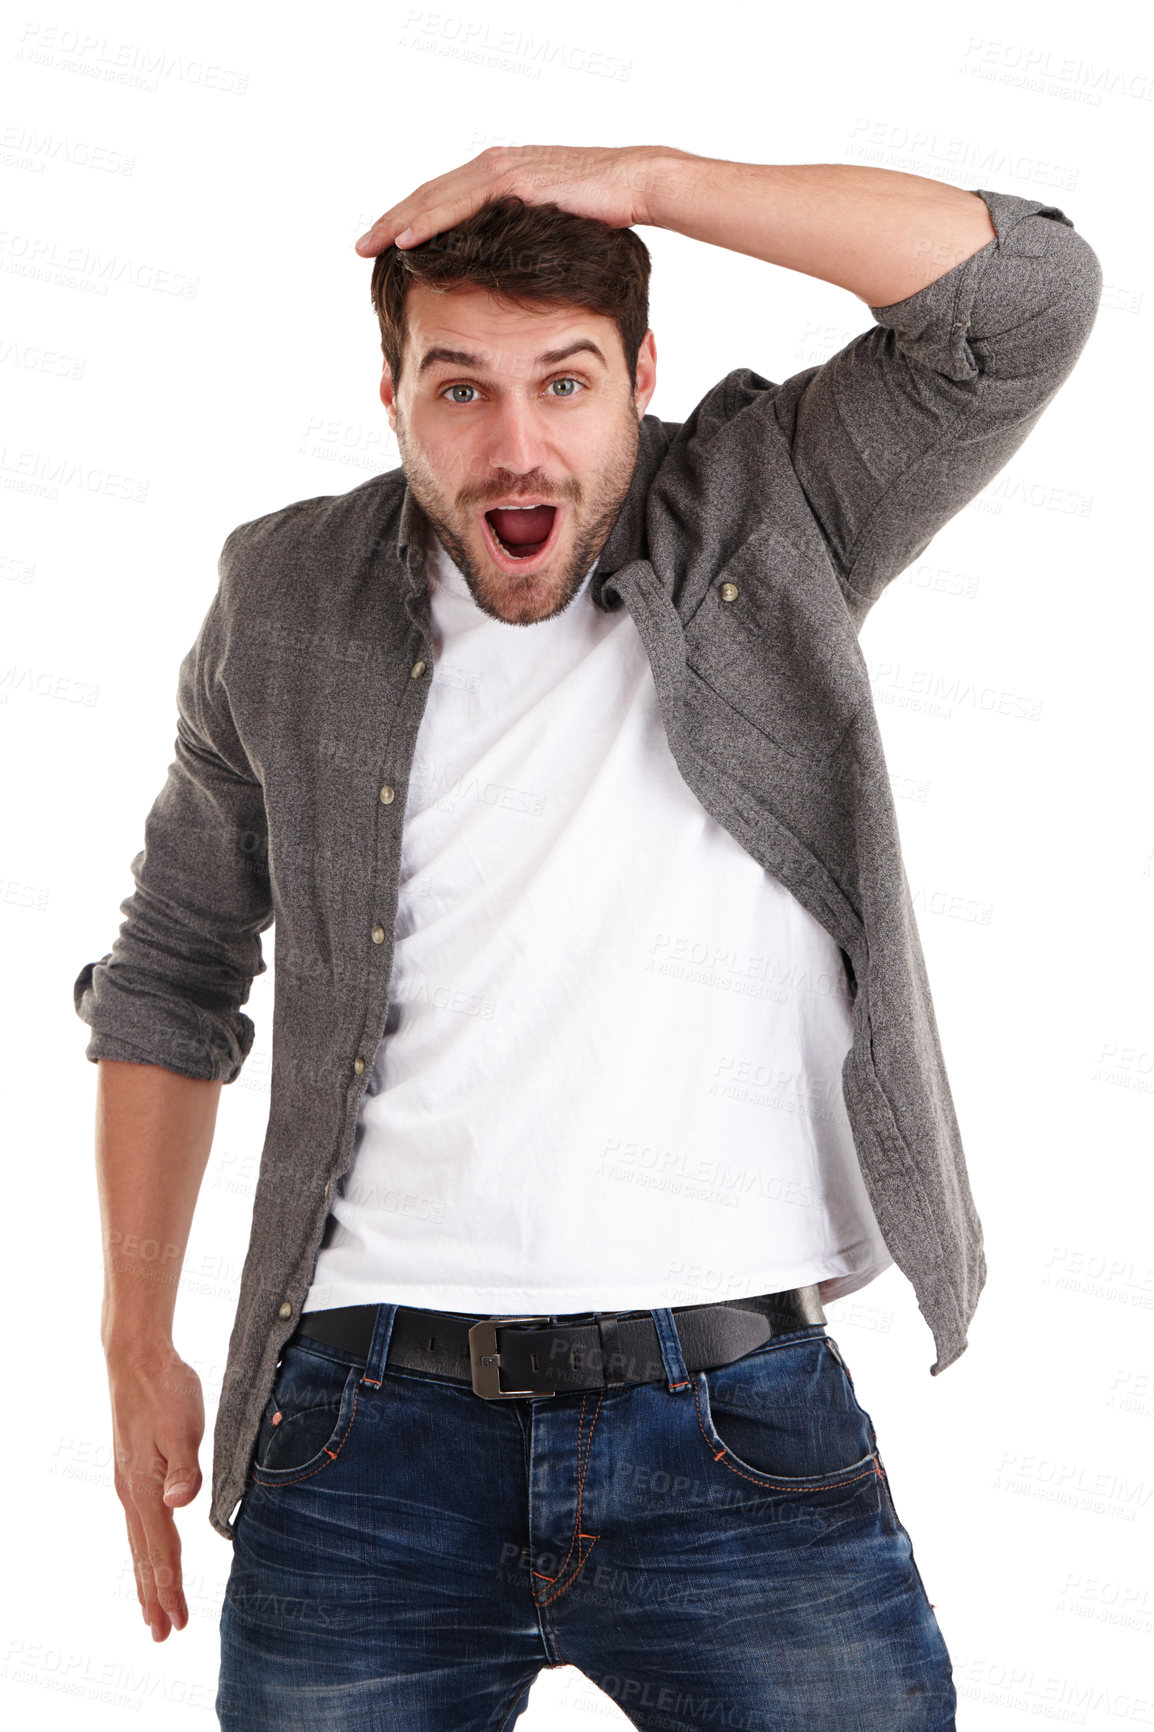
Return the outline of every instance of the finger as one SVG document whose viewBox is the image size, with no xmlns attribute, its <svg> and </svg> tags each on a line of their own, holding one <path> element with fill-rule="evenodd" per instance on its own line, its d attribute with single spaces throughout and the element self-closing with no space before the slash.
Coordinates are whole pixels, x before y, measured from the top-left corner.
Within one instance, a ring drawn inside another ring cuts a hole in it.
<svg viewBox="0 0 1154 1732">
<path fill-rule="evenodd" d="M 167 1617 L 159 1600 L 148 1549 L 148 1545 L 142 1521 L 133 1501 L 131 1492 L 126 1485 L 121 1493 L 133 1562 L 138 1597 L 144 1621 L 153 1631 L 154 1639 L 161 1628 L 167 1635 Z"/>
<path fill-rule="evenodd" d="M 147 1570 L 152 1584 L 149 1611 L 149 1619 L 154 1639 L 160 1641 L 166 1639 L 172 1627 L 182 1629 L 187 1621 L 187 1609 L 181 1585 L 179 1538 L 172 1515 L 166 1512 L 158 1518 L 153 1514 L 142 1519 Z M 160 1523 L 165 1523 L 170 1531 L 166 1533 Z"/>
<path fill-rule="evenodd" d="M 460 196 L 447 203 L 440 203 L 420 209 L 411 216 L 403 227 L 394 234 L 391 242 L 404 250 L 421 245 L 432 237 L 461 223 L 484 203 L 489 193 L 483 189 L 471 195 Z"/>
<path fill-rule="evenodd" d="M 407 218 L 402 218 L 393 210 L 382 214 L 355 243 L 355 250 L 363 257 L 374 257 L 391 245 L 396 234 L 406 227 Z"/>
<path fill-rule="evenodd" d="M 461 214 L 450 220 L 442 220 L 442 213 L 449 208 L 442 204 L 407 204 L 385 214 L 356 242 L 356 250 L 364 256 L 372 256 L 384 251 L 389 245 L 397 245 L 403 250 L 421 243 L 443 229 L 452 226 L 452 221 L 459 221 L 483 201 L 478 198 L 473 205 L 461 205 Z"/>
<path fill-rule="evenodd" d="M 356 242 L 356 249 L 363 254 L 379 253 L 393 243 L 399 234 L 406 233 L 412 221 L 442 197 L 444 183 L 453 179 L 456 175 L 439 177 L 437 181 L 423 184 L 405 199 L 382 214 Z"/>
<path fill-rule="evenodd" d="M 134 1573 L 135 1587 L 142 1616 L 146 1624 L 150 1623 L 148 1604 L 148 1592 L 145 1585 L 145 1574 L 147 1564 L 143 1533 L 133 1512 L 125 1504 L 124 1509 L 126 1528 Z"/>
<path fill-rule="evenodd" d="M 486 200 L 500 191 L 510 190 L 510 170 L 497 150 L 487 150 L 468 163 L 418 187 L 408 198 L 386 211 L 356 243 L 356 250 L 364 256 L 374 256 L 393 244 L 406 248 L 417 245 L 461 221 Z"/>
<path fill-rule="evenodd" d="M 162 1601 L 149 1538 L 140 1508 L 134 1507 L 132 1516 L 134 1533 L 134 1563 L 137 1569 L 144 1619 L 151 1629 L 155 1641 L 166 1639 L 171 1627 L 171 1621 Z"/>
<path fill-rule="evenodd" d="M 182 1630 L 188 1622 L 188 1612 L 182 1584 L 181 1561 L 181 1543 L 174 1516 L 152 1495 L 142 1517 L 148 1558 L 154 1584 L 158 1615 L 164 1625 L 159 1639 L 163 1639 L 168 1633 L 167 1622 Z"/>
<path fill-rule="evenodd" d="M 180 1565 L 180 1542 L 172 1511 L 162 1502 L 167 1464 L 158 1457 L 147 1472 L 140 1473 L 130 1480 L 133 1505 L 142 1530 L 143 1553 L 151 1583 L 149 1602 L 150 1621 L 156 1641 L 166 1639 L 172 1623 L 182 1629 L 187 1621 L 187 1609 L 182 1591 Z"/>
<path fill-rule="evenodd" d="M 170 1461 L 164 1483 L 163 1502 L 169 1508 L 184 1507 L 195 1499 L 202 1487 L 202 1477 L 197 1461 L 193 1460 L 185 1465 Z"/>
</svg>

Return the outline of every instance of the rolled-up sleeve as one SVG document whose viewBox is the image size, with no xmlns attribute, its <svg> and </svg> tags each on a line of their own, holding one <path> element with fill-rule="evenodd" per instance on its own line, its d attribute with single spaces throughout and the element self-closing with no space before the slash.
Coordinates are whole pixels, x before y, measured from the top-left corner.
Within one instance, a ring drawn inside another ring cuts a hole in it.
<svg viewBox="0 0 1154 1732">
<path fill-rule="evenodd" d="M 1000 472 L 1069 375 L 1094 325 L 1103 282 L 1099 259 L 1062 210 L 1035 200 L 979 190 L 990 212 L 996 238 L 920 291 L 898 303 L 869 309 L 877 323 L 825 362 L 787 379 L 774 395 L 774 413 L 789 442 L 794 469 L 827 545 L 849 606 L 859 624 L 886 584 L 923 552 L 936 532 Z"/>
<path fill-rule="evenodd" d="M 266 815 L 262 788 L 250 765 L 230 715 L 222 672 L 222 647 L 227 640 L 225 595 L 228 541 L 220 563 L 220 583 L 196 639 L 178 670 L 176 755 L 145 822 L 144 846 L 130 863 L 135 889 L 119 907 L 124 919 L 111 951 L 82 969 L 73 988 L 76 1013 L 93 1030 L 84 1055 L 94 1063 L 103 1058 L 157 1065 L 192 1078 L 230 1082 L 238 1076 L 256 1033 L 251 1019 L 242 1012 L 254 977 L 266 969 L 259 936 L 272 922 Z"/>
</svg>

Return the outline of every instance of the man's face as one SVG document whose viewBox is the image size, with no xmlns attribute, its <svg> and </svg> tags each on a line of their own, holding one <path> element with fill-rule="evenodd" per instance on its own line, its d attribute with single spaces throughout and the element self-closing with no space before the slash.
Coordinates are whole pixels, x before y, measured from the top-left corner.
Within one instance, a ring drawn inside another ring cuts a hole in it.
<svg viewBox="0 0 1154 1732">
<path fill-rule="evenodd" d="M 524 310 L 471 286 L 438 291 L 416 283 L 406 298 L 406 342 L 399 390 L 385 365 L 380 392 L 399 446 L 407 482 L 482 611 L 509 624 L 530 625 L 564 611 L 603 546 L 628 491 L 638 447 L 639 425 L 655 386 L 655 345 L 647 331 L 638 359 L 636 386 L 627 375 L 619 332 L 612 320 L 579 307 Z"/>
</svg>

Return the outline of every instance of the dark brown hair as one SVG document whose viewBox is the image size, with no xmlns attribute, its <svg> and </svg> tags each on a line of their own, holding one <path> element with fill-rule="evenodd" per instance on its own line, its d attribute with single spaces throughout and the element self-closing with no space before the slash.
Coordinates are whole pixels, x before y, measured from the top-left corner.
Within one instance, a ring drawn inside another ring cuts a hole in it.
<svg viewBox="0 0 1154 1732">
<path fill-rule="evenodd" d="M 405 300 L 410 285 L 419 281 L 440 288 L 470 285 L 485 288 L 495 296 L 518 305 L 582 306 L 613 320 L 619 330 L 629 379 L 635 381 L 638 352 L 648 326 L 649 251 L 636 232 L 562 210 L 556 203 L 530 204 L 516 194 L 491 199 L 459 224 L 410 249 L 391 245 L 377 258 L 371 277 L 371 298 L 380 323 L 382 349 L 396 387 L 399 383 L 405 331 Z"/>
</svg>

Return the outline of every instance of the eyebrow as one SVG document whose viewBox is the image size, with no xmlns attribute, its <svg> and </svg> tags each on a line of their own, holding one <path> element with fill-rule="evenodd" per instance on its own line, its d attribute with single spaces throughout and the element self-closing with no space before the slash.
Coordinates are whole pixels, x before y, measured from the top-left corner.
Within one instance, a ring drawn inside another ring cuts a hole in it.
<svg viewBox="0 0 1154 1732">
<path fill-rule="evenodd" d="M 484 364 L 479 357 L 467 352 L 443 346 L 433 346 L 421 359 L 417 376 L 421 377 L 430 367 L 442 362 L 477 370 L 482 369 Z M 551 366 L 561 362 L 578 352 L 586 351 L 592 353 L 607 370 L 608 364 L 600 348 L 590 339 L 580 339 L 565 347 L 544 352 L 536 357 L 535 365 L 539 367 Z"/>
</svg>

